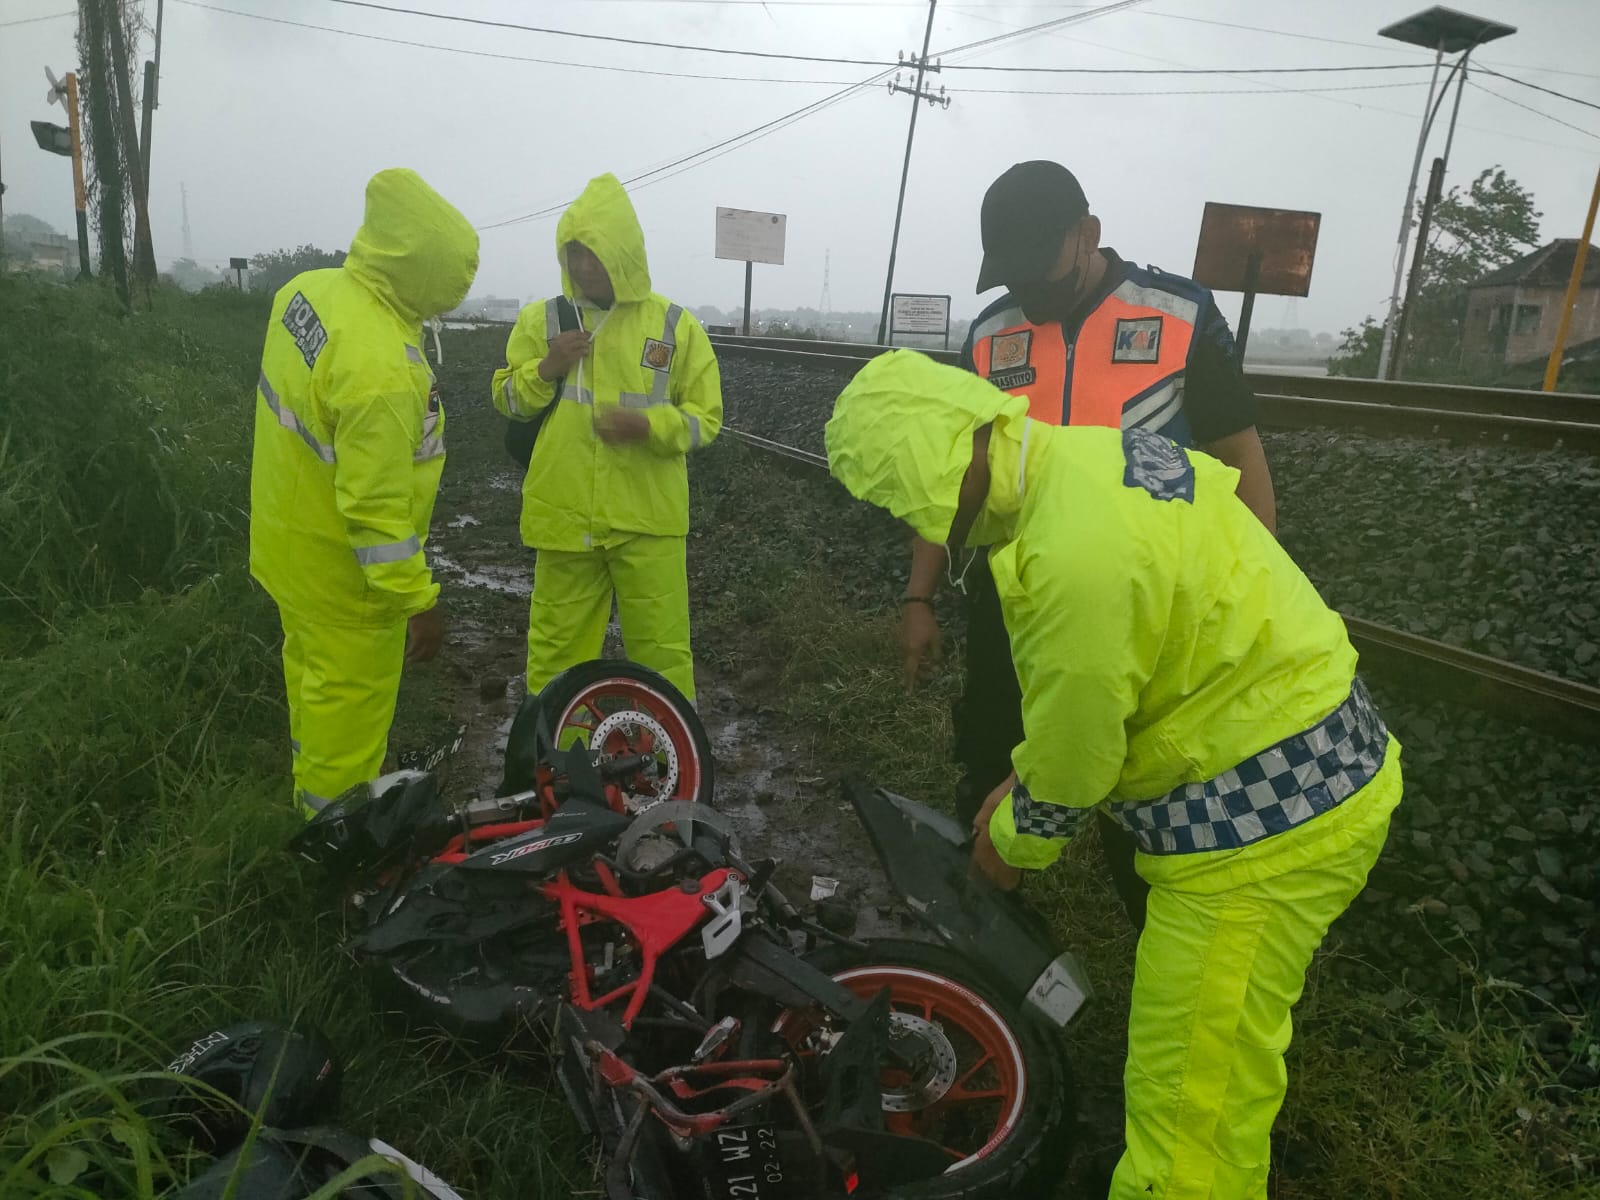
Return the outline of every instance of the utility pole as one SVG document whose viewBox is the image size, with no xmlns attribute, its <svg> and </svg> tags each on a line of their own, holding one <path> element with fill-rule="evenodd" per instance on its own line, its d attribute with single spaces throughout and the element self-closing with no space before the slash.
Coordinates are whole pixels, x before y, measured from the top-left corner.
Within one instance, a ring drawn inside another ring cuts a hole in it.
<svg viewBox="0 0 1600 1200">
<path fill-rule="evenodd" d="M 143 168 L 143 154 L 140 144 L 132 97 L 120 0 L 108 4 L 109 34 L 112 61 L 111 65 L 117 90 L 119 115 L 132 185 L 131 189 L 135 212 L 135 275 L 147 288 L 155 281 L 156 271 L 148 212 L 146 181 Z"/>
<path fill-rule="evenodd" d="M 880 345 L 885 344 L 893 286 L 897 248 L 920 100 L 948 108 L 950 99 L 942 86 L 937 94 L 923 90 L 925 71 L 939 71 L 939 65 L 929 65 L 928 56 L 937 0 L 929 0 L 929 10 L 921 56 L 913 59 L 916 70 L 914 85 L 909 88 L 901 85 L 898 74 L 889 87 L 890 93 L 903 92 L 912 96 L 913 100 L 892 236 L 884 296 L 877 341 Z"/>
<path fill-rule="evenodd" d="M 1423 273 L 1423 267 L 1435 209 L 1442 196 L 1444 175 L 1447 167 L 1468 70 L 1471 48 L 1463 53 L 1453 69 L 1458 73 L 1457 89 L 1443 154 L 1433 160 L 1428 185 L 1419 219 L 1415 249 L 1402 306 L 1395 324 L 1392 378 L 1401 379 L 1408 351 L 1406 333 Z M 1442 104 L 1444 96 L 1442 91 L 1437 104 Z M 1450 85 L 1447 77 L 1445 89 Z"/>
<path fill-rule="evenodd" d="M 153 110 L 159 107 L 159 79 L 161 44 L 164 10 L 164 0 L 157 0 L 157 19 L 155 31 L 154 60 L 146 60 L 144 67 L 144 89 L 142 106 L 141 139 L 140 149 L 145 187 L 148 189 L 150 176 L 152 118 Z M 145 197 L 148 203 L 148 190 Z"/>
<path fill-rule="evenodd" d="M 75 209 L 75 221 L 79 252 L 80 278 L 85 280 L 91 277 L 88 235 L 87 202 L 79 113 L 78 83 L 76 72 L 67 72 L 64 82 L 64 102 L 68 110 L 72 155 Z"/>
<path fill-rule="evenodd" d="M 830 285 L 831 263 L 831 249 L 825 249 L 825 257 L 824 272 L 821 295 L 819 303 L 819 310 L 823 316 L 831 315 L 831 290 Z"/>
<path fill-rule="evenodd" d="M 1555 340 L 1547 364 L 1542 387 L 1545 392 L 1553 391 L 1557 383 L 1573 311 L 1580 292 L 1588 249 L 1600 204 L 1600 172 L 1597 172 L 1595 184 L 1581 237 L 1576 249 L 1573 269 L 1563 303 Z"/>
</svg>

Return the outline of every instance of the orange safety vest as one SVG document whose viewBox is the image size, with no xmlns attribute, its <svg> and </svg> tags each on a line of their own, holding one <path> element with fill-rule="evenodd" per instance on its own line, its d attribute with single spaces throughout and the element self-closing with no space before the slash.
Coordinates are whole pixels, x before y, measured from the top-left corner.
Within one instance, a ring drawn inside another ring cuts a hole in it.
<svg viewBox="0 0 1600 1200">
<path fill-rule="evenodd" d="M 975 371 L 1003 390 L 1028 398 L 1030 416 L 1046 423 L 1150 429 L 1188 446 L 1192 441 L 1183 406 L 1185 372 L 1197 325 L 1210 297 L 1203 288 L 1187 279 L 1123 263 L 1124 277 L 1071 333 L 1060 322 L 1032 325 L 1008 294 L 989 308 L 974 324 L 970 338 L 970 359 Z"/>
</svg>

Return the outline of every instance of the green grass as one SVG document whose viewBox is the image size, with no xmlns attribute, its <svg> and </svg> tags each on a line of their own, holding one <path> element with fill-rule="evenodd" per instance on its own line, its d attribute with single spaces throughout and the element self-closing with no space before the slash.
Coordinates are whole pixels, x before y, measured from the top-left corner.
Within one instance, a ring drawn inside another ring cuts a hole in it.
<svg viewBox="0 0 1600 1200">
<path fill-rule="evenodd" d="M 565 1104 L 538 1063 L 516 1055 L 482 1061 L 434 1036 L 388 1028 L 342 944 L 347 931 L 330 895 L 281 848 L 293 830 L 275 612 L 246 576 L 245 516 L 253 386 L 266 310 L 261 298 L 160 296 L 154 310 L 126 319 L 99 290 L 0 284 L 0 620 L 0 1197 L 152 1197 L 187 1177 L 195 1162 L 152 1119 L 152 1074 L 195 1035 L 242 1018 L 308 1019 L 322 1027 L 345 1058 L 344 1123 L 392 1142 L 476 1197 L 567 1196 L 594 1186 Z M 448 704 L 434 674 L 408 682 L 400 737 L 431 735 Z"/>
</svg>

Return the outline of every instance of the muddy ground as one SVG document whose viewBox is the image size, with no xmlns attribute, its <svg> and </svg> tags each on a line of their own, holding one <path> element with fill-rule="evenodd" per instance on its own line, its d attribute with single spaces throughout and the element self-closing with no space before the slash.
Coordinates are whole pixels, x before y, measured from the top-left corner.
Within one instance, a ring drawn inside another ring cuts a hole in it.
<svg viewBox="0 0 1600 1200">
<path fill-rule="evenodd" d="M 428 549 L 447 606 L 448 630 L 441 674 L 448 684 L 449 717 L 467 730 L 451 783 L 460 795 L 486 794 L 498 784 L 509 725 L 523 697 L 527 620 L 534 556 L 517 535 L 522 471 L 507 456 L 500 441 L 505 424 L 489 407 L 487 381 L 501 353 L 496 333 L 452 336 L 438 377 L 448 406 L 448 463 Z M 907 927 L 909 918 L 892 910 L 893 896 L 840 788 L 843 771 L 815 757 L 815 739 L 783 722 L 770 702 L 771 674 L 760 666 L 735 673 L 696 643 L 697 709 L 708 732 L 716 764 L 716 805 L 732 817 L 746 849 L 781 859 L 778 884 L 794 901 L 809 901 L 814 875 L 839 881 L 833 919 L 852 909 L 859 915 L 858 934 L 889 933 Z M 710 563 L 720 551 L 713 540 L 691 537 L 689 555 L 692 611 L 718 583 Z M 622 657 L 622 638 L 614 616 L 606 640 L 606 657 Z"/>
</svg>

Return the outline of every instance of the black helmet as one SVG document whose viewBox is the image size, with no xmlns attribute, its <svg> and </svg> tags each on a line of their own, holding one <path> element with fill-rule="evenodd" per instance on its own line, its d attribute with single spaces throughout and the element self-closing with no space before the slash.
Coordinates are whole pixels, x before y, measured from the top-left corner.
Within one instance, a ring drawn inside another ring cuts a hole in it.
<svg viewBox="0 0 1600 1200">
<path fill-rule="evenodd" d="M 391 1170 L 376 1169 L 347 1184 L 337 1195 L 348 1200 L 463 1200 L 458 1193 L 432 1173 L 383 1142 L 329 1127 L 289 1131 L 261 1128 L 248 1146 L 237 1146 L 176 1194 L 173 1200 L 306 1200 L 356 1163 L 377 1153 L 397 1165 L 409 1182 Z"/>
<path fill-rule="evenodd" d="M 298 1029 L 263 1021 L 248 1021 L 210 1032 L 197 1039 L 166 1068 L 206 1087 L 178 1085 L 166 1109 L 170 1120 L 198 1144 L 216 1153 L 241 1141 L 258 1113 L 263 1124 L 283 1129 L 313 1125 L 332 1118 L 337 1107 L 341 1067 L 326 1039 L 309 1025 Z"/>
</svg>

